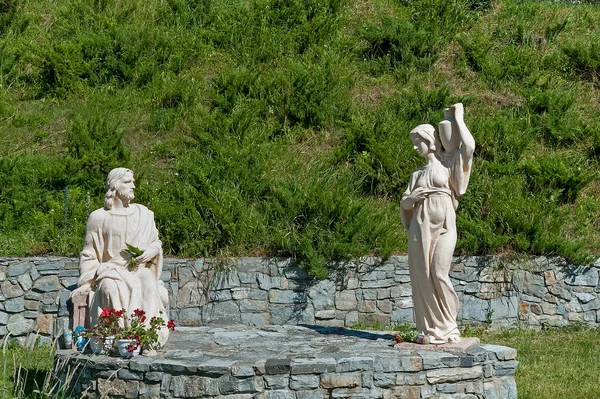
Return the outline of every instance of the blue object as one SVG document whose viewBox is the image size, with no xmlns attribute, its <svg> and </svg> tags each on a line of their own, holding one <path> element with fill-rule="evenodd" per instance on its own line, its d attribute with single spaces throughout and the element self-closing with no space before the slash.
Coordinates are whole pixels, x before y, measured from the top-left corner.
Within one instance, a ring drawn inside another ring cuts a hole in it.
<svg viewBox="0 0 600 399">
<path fill-rule="evenodd" d="M 88 341 L 88 338 L 84 336 L 85 328 L 82 326 L 77 326 L 74 330 L 75 340 L 75 344 L 76 346 L 79 351 L 83 351 L 83 350 L 86 345 Z"/>
</svg>

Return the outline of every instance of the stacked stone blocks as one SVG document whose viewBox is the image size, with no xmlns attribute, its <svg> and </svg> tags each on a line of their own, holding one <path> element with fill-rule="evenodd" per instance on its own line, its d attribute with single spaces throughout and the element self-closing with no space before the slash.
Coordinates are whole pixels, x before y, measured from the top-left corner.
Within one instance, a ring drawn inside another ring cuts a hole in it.
<svg viewBox="0 0 600 399">
<path fill-rule="evenodd" d="M 382 261 L 376 258 L 367 258 L 341 265 L 332 263 L 330 279 L 319 281 L 311 278 L 288 259 L 268 258 L 243 258 L 228 261 L 175 259 L 165 259 L 162 278 L 170 294 L 170 314 L 180 326 L 243 324 L 255 326 L 293 324 L 315 324 L 329 326 L 351 326 L 361 323 L 366 325 L 413 322 L 412 294 L 406 256 L 398 256 Z M 461 303 L 458 320 L 460 325 L 511 326 L 531 327 L 562 326 L 575 322 L 596 326 L 600 324 L 600 287 L 598 274 L 600 262 L 586 266 L 573 266 L 558 258 L 535 258 L 509 263 L 498 257 L 464 257 L 455 259 L 450 275 Z M 36 339 L 47 342 L 70 326 L 71 305 L 69 295 L 75 288 L 79 272 L 77 259 L 69 258 L 0 258 L 0 337 L 9 334 L 23 343 Z"/>
<path fill-rule="evenodd" d="M 513 376 L 518 363 L 515 349 L 493 345 L 478 345 L 468 349 L 466 353 L 456 354 L 428 350 L 414 351 L 397 351 L 396 356 L 354 356 L 346 354 L 331 355 L 325 353 L 316 358 L 302 356 L 261 359 L 253 363 L 224 359 L 205 359 L 197 361 L 137 357 L 129 361 L 105 356 L 91 357 L 61 353 L 58 358 L 66 359 L 68 366 L 62 371 L 65 375 L 71 367 L 84 367 L 76 384 L 76 392 L 86 392 L 82 397 L 197 398 L 264 399 L 377 398 L 457 398 L 465 399 L 494 398 L 512 399 L 518 397 Z"/>
</svg>

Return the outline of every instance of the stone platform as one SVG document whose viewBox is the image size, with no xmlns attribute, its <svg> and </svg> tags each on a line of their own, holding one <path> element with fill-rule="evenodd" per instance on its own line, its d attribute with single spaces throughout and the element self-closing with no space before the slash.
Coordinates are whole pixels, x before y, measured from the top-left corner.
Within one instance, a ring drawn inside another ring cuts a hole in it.
<svg viewBox="0 0 600 399">
<path fill-rule="evenodd" d="M 55 371 L 69 382 L 72 397 L 109 398 L 199 398 L 264 399 L 377 398 L 468 398 L 508 399 L 517 397 L 514 373 L 517 366 L 516 351 L 507 347 L 474 343 L 450 346 L 401 344 L 396 348 L 392 333 L 310 325 L 253 327 L 238 326 L 179 328 L 171 335 L 166 347 L 154 357 L 137 356 L 131 359 L 82 354 L 64 350 L 58 351 L 55 361 Z"/>
</svg>

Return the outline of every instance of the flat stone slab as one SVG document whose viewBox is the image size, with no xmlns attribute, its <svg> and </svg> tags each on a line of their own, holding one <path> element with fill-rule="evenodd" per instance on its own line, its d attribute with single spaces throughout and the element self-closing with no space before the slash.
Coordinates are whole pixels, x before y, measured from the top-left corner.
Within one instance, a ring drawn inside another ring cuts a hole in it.
<svg viewBox="0 0 600 399">
<path fill-rule="evenodd" d="M 78 373 L 71 397 L 148 397 L 175 398 L 179 397 L 249 399 L 302 398 L 361 398 L 426 397 L 437 394 L 473 395 L 464 397 L 482 398 L 489 397 L 516 398 L 516 388 L 513 375 L 518 363 L 512 356 L 514 349 L 492 345 L 478 345 L 478 341 L 466 339 L 459 344 L 437 346 L 433 345 L 403 344 L 397 346 L 392 332 L 351 330 L 346 328 L 312 325 L 251 327 L 243 325 L 221 327 L 181 327 L 171 334 L 166 346 L 153 357 L 139 356 L 129 359 L 97 355 L 88 355 L 66 350 L 58 351 L 55 365 L 65 365 L 55 373 L 65 375 L 74 370 Z"/>
<path fill-rule="evenodd" d="M 480 339 L 473 337 L 466 338 L 461 338 L 461 342 L 455 343 L 447 343 L 439 345 L 432 345 L 434 344 L 425 345 L 414 343 L 409 342 L 405 342 L 399 343 L 395 345 L 396 348 L 402 350 L 417 350 L 419 351 L 426 350 L 447 352 L 458 353 L 465 353 L 469 348 L 480 344 Z"/>
</svg>

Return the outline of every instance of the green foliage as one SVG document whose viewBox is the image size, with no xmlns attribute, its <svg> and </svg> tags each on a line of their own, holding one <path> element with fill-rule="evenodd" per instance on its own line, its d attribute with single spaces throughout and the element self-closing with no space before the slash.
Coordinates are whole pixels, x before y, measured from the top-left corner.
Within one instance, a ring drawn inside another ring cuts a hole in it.
<svg viewBox="0 0 600 399">
<path fill-rule="evenodd" d="M 583 262 L 600 244 L 598 165 L 600 158 L 600 107 L 598 103 L 598 7 L 568 3 L 460 0 L 275 0 L 213 1 L 171 0 L 158 2 L 59 0 L 55 2 L 0 0 L 0 255 L 56 254 L 73 255 L 79 252 L 88 214 L 103 204 L 105 174 L 116 165 L 136 170 L 136 200 L 149 206 L 155 213 L 166 254 L 182 256 L 290 255 L 313 275 L 326 277 L 326 263 L 370 254 L 387 255 L 406 251 L 406 238 L 397 206 L 412 171 L 422 164 L 407 134 L 415 126 L 426 122 L 435 125 L 443 118 L 443 108 L 461 100 L 465 105 L 467 123 L 477 143 L 471 184 L 458 209 L 458 254 L 511 253 L 552 254 Z"/>
</svg>

